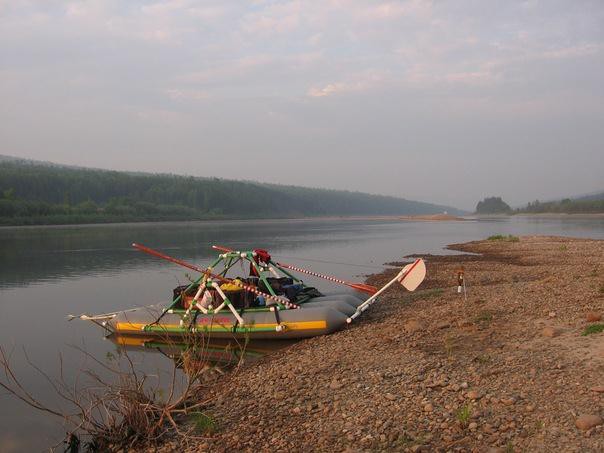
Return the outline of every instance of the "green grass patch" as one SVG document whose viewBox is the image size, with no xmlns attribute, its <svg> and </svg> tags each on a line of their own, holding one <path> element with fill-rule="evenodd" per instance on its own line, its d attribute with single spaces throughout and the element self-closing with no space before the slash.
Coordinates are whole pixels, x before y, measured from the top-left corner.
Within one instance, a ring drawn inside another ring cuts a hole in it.
<svg viewBox="0 0 604 453">
<path fill-rule="evenodd" d="M 481 310 L 474 319 L 475 323 L 490 323 L 493 319 L 493 313 L 490 313 L 492 312 L 485 310 Z"/>
<path fill-rule="evenodd" d="M 459 422 L 462 427 L 465 428 L 468 426 L 471 418 L 472 412 L 471 406 L 468 403 L 457 410 L 456 414 L 456 418 Z"/>
<path fill-rule="evenodd" d="M 589 275 L 589 276 L 593 277 L 597 277 L 598 275 L 598 268 L 594 268 Z"/>
<path fill-rule="evenodd" d="M 586 327 L 587 328 L 583 331 L 582 335 L 585 336 L 593 334 L 600 333 L 604 332 L 604 324 L 593 324 Z"/>
<path fill-rule="evenodd" d="M 478 363 L 483 365 L 491 362 L 491 357 L 488 355 L 477 355 L 473 360 Z"/>
<path fill-rule="evenodd" d="M 453 355 L 456 344 L 455 343 L 455 338 L 450 335 L 446 335 L 443 341 L 443 343 L 445 352 L 449 361 L 452 360 Z"/>
<path fill-rule="evenodd" d="M 206 434 L 211 434 L 217 431 L 217 424 L 215 419 L 211 416 L 207 414 L 200 412 L 195 412 L 190 415 L 190 418 L 193 423 L 195 428 L 199 433 Z"/>
<path fill-rule="evenodd" d="M 509 234 L 511 235 L 493 235 L 488 237 L 487 240 L 492 241 L 496 241 L 515 242 L 519 242 L 519 238 L 516 236 Z"/>
</svg>

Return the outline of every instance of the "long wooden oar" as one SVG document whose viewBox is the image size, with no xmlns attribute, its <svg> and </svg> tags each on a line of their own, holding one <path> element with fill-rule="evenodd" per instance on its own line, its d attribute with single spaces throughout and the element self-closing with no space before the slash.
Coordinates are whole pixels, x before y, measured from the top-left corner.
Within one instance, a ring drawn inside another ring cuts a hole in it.
<svg viewBox="0 0 604 453">
<path fill-rule="evenodd" d="M 220 281 L 224 283 L 230 283 L 238 286 L 245 290 L 264 297 L 268 300 L 273 300 L 284 305 L 288 308 L 300 308 L 300 306 L 291 302 L 285 298 L 271 295 L 258 290 L 254 287 L 235 280 L 226 278 L 217 274 L 211 273 L 208 269 L 204 269 L 179 259 L 167 255 L 137 243 L 133 243 L 132 246 L 146 253 L 174 263 L 200 273 L 209 275 L 212 278 Z"/>
<path fill-rule="evenodd" d="M 285 268 L 309 275 L 320 278 L 340 284 L 348 286 L 360 291 L 370 294 L 375 294 L 379 289 L 373 286 L 361 283 L 352 283 L 338 278 L 317 273 L 316 272 L 304 269 L 291 265 L 279 262 L 275 262 L 276 265 Z M 227 252 L 232 252 L 235 251 L 226 247 L 213 245 L 212 248 L 220 251 Z"/>
</svg>

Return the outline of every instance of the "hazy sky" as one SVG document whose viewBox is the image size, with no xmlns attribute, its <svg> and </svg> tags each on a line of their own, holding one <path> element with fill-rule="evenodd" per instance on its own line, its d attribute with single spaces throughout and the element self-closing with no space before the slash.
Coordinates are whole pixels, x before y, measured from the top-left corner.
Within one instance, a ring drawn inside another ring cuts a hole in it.
<svg viewBox="0 0 604 453">
<path fill-rule="evenodd" d="M 603 0 L 517 1 L 361 1 L 357 0 L 255 1 L 129 0 L 43 1 L 0 0 L 0 154 L 104 168 L 169 172 L 366 191 L 471 208 L 485 195 L 499 195 L 512 204 L 604 189 L 604 4 Z"/>
</svg>

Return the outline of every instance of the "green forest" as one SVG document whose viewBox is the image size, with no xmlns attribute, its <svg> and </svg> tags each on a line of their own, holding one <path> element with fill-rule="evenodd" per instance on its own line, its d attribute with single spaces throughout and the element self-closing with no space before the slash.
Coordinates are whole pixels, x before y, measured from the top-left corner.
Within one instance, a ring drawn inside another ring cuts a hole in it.
<svg viewBox="0 0 604 453">
<path fill-rule="evenodd" d="M 134 173 L 60 166 L 30 161 L 8 160 L 0 161 L 0 225 L 62 224 L 109 222 L 214 219 L 251 218 L 284 218 L 318 216 L 389 215 L 429 214 L 447 210 L 453 213 L 461 213 L 453 208 L 392 197 L 353 192 L 277 185 L 242 181 L 161 174 Z"/>
<path fill-rule="evenodd" d="M 503 201 L 501 197 L 488 197 L 478 203 L 475 210 L 476 214 L 507 214 L 511 213 L 512 209 L 508 204 Z"/>
<path fill-rule="evenodd" d="M 566 198 L 562 200 L 542 202 L 538 201 L 530 202 L 525 207 L 513 209 L 499 197 L 492 197 L 486 198 L 478 203 L 476 209 L 476 214 L 541 214 L 548 213 L 571 214 L 581 214 L 604 213 L 604 192 L 570 199 Z"/>
<path fill-rule="evenodd" d="M 604 194 L 602 194 L 602 199 L 569 199 L 569 198 L 558 201 L 541 202 L 539 201 L 530 202 L 526 207 L 516 210 L 517 213 L 566 213 L 570 214 L 589 213 L 604 213 Z"/>
</svg>

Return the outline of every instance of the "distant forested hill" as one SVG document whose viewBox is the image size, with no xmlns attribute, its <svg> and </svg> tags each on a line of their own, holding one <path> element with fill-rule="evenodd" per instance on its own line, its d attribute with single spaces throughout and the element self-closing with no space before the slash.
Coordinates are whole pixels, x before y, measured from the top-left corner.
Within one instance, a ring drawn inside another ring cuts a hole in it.
<svg viewBox="0 0 604 453">
<path fill-rule="evenodd" d="M 567 198 L 562 200 L 542 202 L 537 200 L 533 202 L 529 202 L 526 207 L 518 209 L 516 212 L 521 213 L 567 213 L 572 214 L 577 213 L 604 213 L 604 192 L 600 192 L 573 198 Z"/>
<path fill-rule="evenodd" d="M 287 186 L 211 178 L 205 178 L 160 174 L 132 173 L 61 166 L 45 163 L 12 159 L 0 155 L 0 224 L 45 224 L 199 219 L 222 218 L 294 217 L 299 216 L 405 215 L 438 213 L 446 210 L 456 215 L 462 211 L 452 208 L 398 198 L 354 192 Z"/>
<path fill-rule="evenodd" d="M 599 193 L 594 193 L 586 195 L 584 195 L 573 198 L 574 201 L 585 201 L 604 200 L 604 192 L 597 192 Z"/>
</svg>

